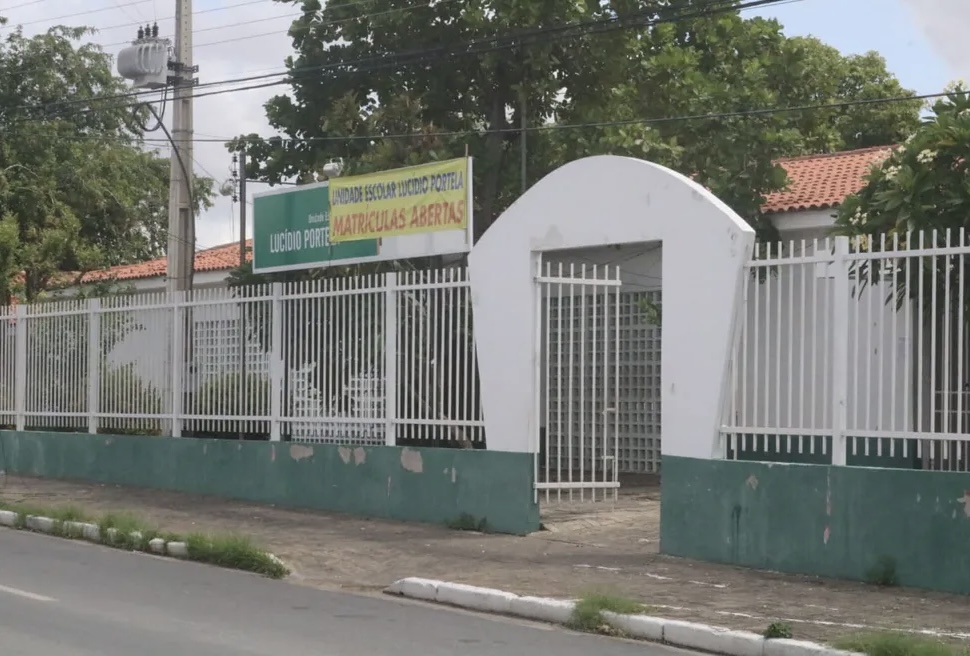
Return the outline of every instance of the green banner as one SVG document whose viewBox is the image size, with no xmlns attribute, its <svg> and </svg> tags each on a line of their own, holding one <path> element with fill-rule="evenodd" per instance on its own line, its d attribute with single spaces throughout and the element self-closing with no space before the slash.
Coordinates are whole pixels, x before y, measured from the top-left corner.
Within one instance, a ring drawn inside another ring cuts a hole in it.
<svg viewBox="0 0 970 656">
<path fill-rule="evenodd" d="M 337 264 L 348 264 L 376 259 L 380 253 L 379 241 L 375 239 L 346 242 L 334 244 L 330 242 L 330 208 L 328 183 L 320 183 L 282 190 L 275 190 L 255 195 L 253 199 L 253 271 L 262 273 L 324 267 Z"/>
</svg>

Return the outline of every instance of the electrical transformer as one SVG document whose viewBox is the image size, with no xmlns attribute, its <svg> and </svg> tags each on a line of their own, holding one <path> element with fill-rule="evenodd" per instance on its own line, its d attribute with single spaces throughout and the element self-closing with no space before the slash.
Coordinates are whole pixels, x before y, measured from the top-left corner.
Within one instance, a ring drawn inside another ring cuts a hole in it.
<svg viewBox="0 0 970 656">
<path fill-rule="evenodd" d="M 117 57 L 117 63 L 118 73 L 124 78 L 132 81 L 134 88 L 143 89 L 158 89 L 168 86 L 170 41 L 153 36 L 148 36 L 134 41 L 131 46 L 121 50 Z"/>
</svg>

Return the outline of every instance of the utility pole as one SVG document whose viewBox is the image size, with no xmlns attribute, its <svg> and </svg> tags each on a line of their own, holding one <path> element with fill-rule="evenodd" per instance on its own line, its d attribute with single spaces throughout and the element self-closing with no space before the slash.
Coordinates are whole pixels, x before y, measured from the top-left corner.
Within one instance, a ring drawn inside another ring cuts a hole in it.
<svg viewBox="0 0 970 656">
<path fill-rule="evenodd" d="M 159 114 L 146 102 L 147 107 L 169 138 L 172 146 L 170 177 L 167 258 L 167 289 L 169 293 L 191 291 L 193 282 L 195 239 L 195 207 L 193 189 L 193 95 L 198 67 L 193 65 L 192 0 L 176 0 L 175 43 L 159 37 L 157 24 L 139 27 L 136 40 L 118 53 L 118 71 L 121 76 L 132 81 L 135 88 L 157 90 L 173 87 L 173 117 L 171 134 L 165 127 Z M 173 339 L 170 345 L 170 355 L 173 396 L 170 409 L 174 418 L 170 429 L 173 436 L 182 436 L 182 424 L 179 415 L 191 410 L 191 395 L 195 381 L 192 348 L 192 306 L 185 306 L 180 313 L 178 305 L 173 305 Z M 174 62 L 170 58 L 169 51 L 174 44 Z M 182 377 L 188 374 L 188 382 Z"/>
<path fill-rule="evenodd" d="M 249 391 L 247 365 L 247 339 L 248 335 L 247 320 L 247 314 L 250 306 L 242 303 L 239 308 L 240 325 L 239 336 L 240 370 L 240 398 L 242 402 L 242 412 L 248 414 L 256 414 L 256 409 L 251 406 Z M 246 231 L 247 209 L 247 160 L 245 151 L 239 151 L 239 201 L 240 205 L 239 216 L 240 223 L 239 232 L 239 266 L 242 267 L 246 261 Z M 244 437 L 240 428 L 240 440 Z"/>
<path fill-rule="evenodd" d="M 175 35 L 175 60 L 172 64 L 174 89 L 173 108 L 173 156 L 171 160 L 170 181 L 168 257 L 167 277 L 169 292 L 192 290 L 194 269 L 195 225 L 193 194 L 193 95 L 197 68 L 193 64 L 193 37 L 192 0 L 176 0 Z"/>
<path fill-rule="evenodd" d="M 176 0 L 175 43 L 159 37 L 157 24 L 139 27 L 136 40 L 118 53 L 118 71 L 121 76 L 132 81 L 135 89 L 157 90 L 173 88 L 173 114 L 171 135 L 167 130 L 173 153 L 171 159 L 167 254 L 167 287 L 169 292 L 187 291 L 191 289 L 194 270 L 195 228 L 193 182 L 193 95 L 198 67 L 193 64 L 193 41 L 192 0 Z M 169 58 L 169 48 L 174 48 L 174 61 Z M 152 113 L 161 124 L 159 113 L 151 109 Z"/>
<path fill-rule="evenodd" d="M 247 234 L 246 230 L 247 212 L 247 157 L 245 151 L 240 151 L 239 156 L 239 194 L 240 210 L 239 214 L 240 218 L 239 239 L 239 266 L 245 265 L 247 248 L 246 250 Z"/>
</svg>

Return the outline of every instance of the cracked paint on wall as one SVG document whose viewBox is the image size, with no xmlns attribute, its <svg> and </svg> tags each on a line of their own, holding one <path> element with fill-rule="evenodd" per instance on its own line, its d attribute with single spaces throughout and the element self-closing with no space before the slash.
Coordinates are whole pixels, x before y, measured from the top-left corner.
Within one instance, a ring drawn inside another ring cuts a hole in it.
<svg viewBox="0 0 970 656">
<path fill-rule="evenodd" d="M 965 490 L 963 497 L 959 498 L 957 501 L 963 503 L 964 507 L 964 515 L 970 519 L 970 490 Z"/>
<path fill-rule="evenodd" d="M 298 461 L 312 457 L 314 453 L 313 447 L 301 445 L 292 445 L 289 449 L 289 454 L 291 459 Z"/>
<path fill-rule="evenodd" d="M 158 437 L 149 440 L 142 437 L 79 434 L 66 441 L 59 433 L 0 431 L 0 442 L 8 471 L 38 476 L 202 494 L 266 504 L 409 521 L 448 523 L 463 514 L 488 518 L 489 527 L 496 531 L 523 535 L 540 529 L 538 506 L 534 501 L 534 456 L 528 454 L 450 449 L 351 444 L 340 445 Z M 439 475 L 424 476 L 429 471 Z"/>
<path fill-rule="evenodd" d="M 423 472 L 423 461 L 422 454 L 418 451 L 408 448 L 404 448 L 401 452 L 400 460 L 401 460 L 401 467 L 410 472 L 419 474 Z"/>
</svg>

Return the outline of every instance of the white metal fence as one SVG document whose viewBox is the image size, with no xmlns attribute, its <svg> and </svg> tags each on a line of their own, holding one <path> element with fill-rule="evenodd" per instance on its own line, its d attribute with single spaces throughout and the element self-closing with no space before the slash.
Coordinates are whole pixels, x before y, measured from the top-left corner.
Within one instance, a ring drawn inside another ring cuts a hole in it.
<svg viewBox="0 0 970 656">
<path fill-rule="evenodd" d="M 545 501 L 581 500 L 616 497 L 619 486 L 617 462 L 619 426 L 617 405 L 622 393 L 620 389 L 620 288 L 619 267 L 540 263 L 536 275 L 538 321 L 536 375 L 541 382 L 536 402 L 539 419 L 539 447 L 536 457 L 536 491 L 543 491 Z"/>
<path fill-rule="evenodd" d="M 226 289 L 200 289 L 187 294 L 136 294 L 89 300 L 70 300 L 0 308 L 0 425 L 73 431 L 239 437 L 333 443 L 422 444 L 459 443 L 465 447 L 484 446 L 484 429 L 480 408 L 467 275 L 464 269 L 451 268 Z"/>
<path fill-rule="evenodd" d="M 970 307 L 970 242 L 963 230 L 850 239 L 845 237 L 758 246 L 750 266 L 741 327 L 722 432 L 726 457 L 970 471 Z"/>
</svg>

